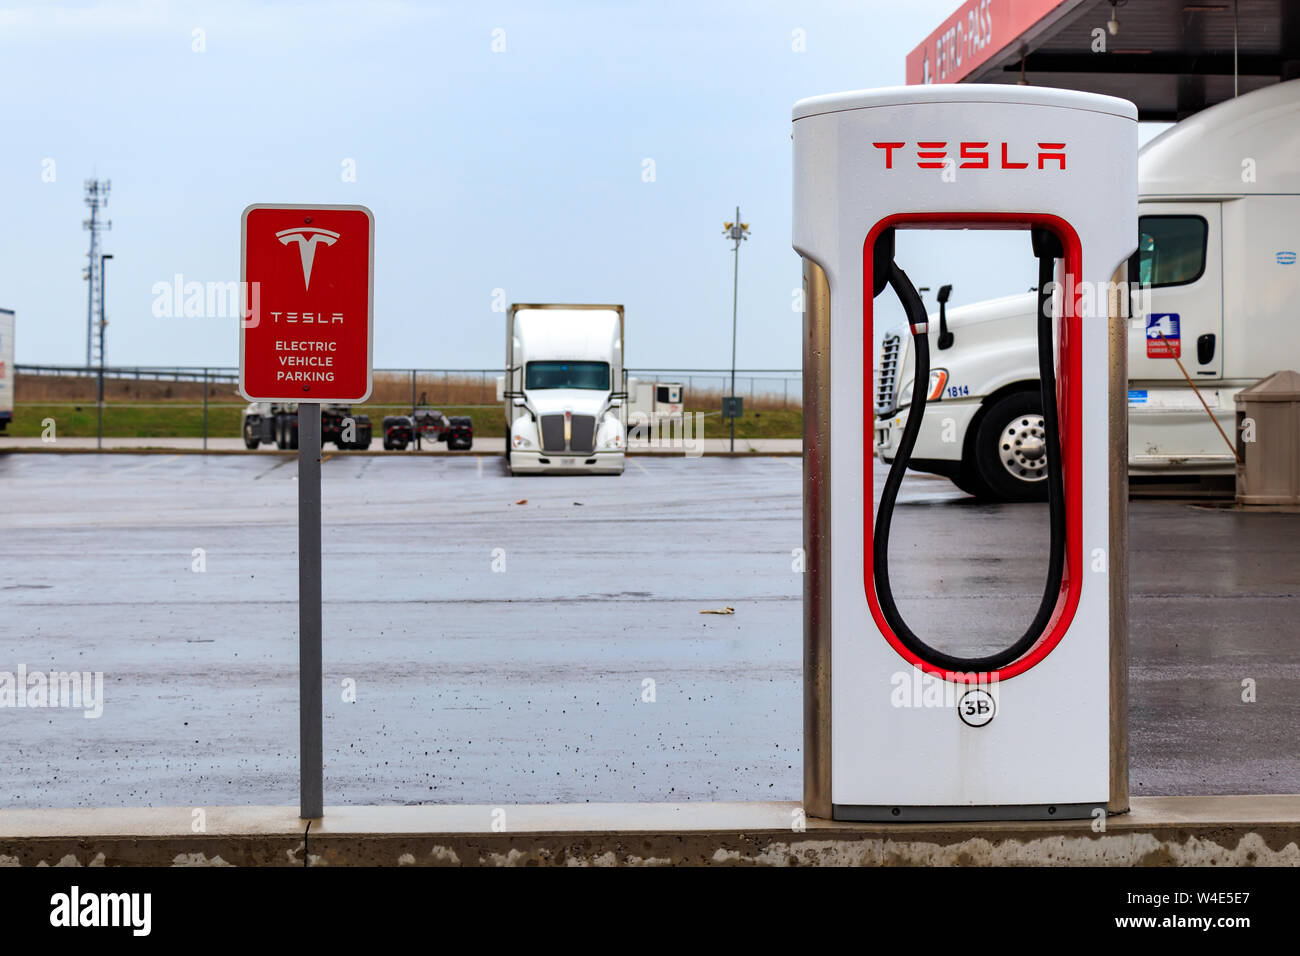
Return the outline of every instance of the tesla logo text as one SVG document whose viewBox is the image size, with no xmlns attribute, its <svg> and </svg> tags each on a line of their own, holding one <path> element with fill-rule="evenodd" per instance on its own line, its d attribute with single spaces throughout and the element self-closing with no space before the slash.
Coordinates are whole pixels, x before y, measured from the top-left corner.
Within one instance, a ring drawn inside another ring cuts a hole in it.
<svg viewBox="0 0 1300 956">
<path fill-rule="evenodd" d="M 344 313 L 335 312 L 328 315 L 322 312 L 294 312 L 270 311 L 269 313 L 274 323 L 279 324 L 282 320 L 288 324 L 344 324 Z"/>
<path fill-rule="evenodd" d="M 961 169 L 1027 169 L 1032 159 L 1036 161 L 1037 170 L 1044 170 L 1050 162 L 1059 170 L 1066 170 L 1065 142 L 1037 142 L 1037 153 L 1021 161 L 1006 142 L 1000 143 L 1000 154 L 991 162 L 990 141 L 965 141 L 951 144 L 946 141 L 921 141 L 910 148 L 906 142 L 873 142 L 872 146 L 883 151 L 886 170 L 895 168 L 896 152 L 901 150 L 905 156 L 915 155 L 916 166 L 921 169 L 943 169 L 952 161 Z"/>
<path fill-rule="evenodd" d="M 278 231 L 275 235 L 285 246 L 292 242 L 298 242 L 304 278 L 304 288 L 309 287 L 310 277 L 317 243 L 321 242 L 330 247 L 340 238 L 339 232 L 313 227 L 300 227 Z"/>
</svg>

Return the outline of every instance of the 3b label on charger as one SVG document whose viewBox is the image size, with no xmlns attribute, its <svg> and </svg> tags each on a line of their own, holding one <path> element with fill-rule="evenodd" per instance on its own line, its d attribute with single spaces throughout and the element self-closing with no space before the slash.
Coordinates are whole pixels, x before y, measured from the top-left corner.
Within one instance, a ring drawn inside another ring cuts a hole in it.
<svg viewBox="0 0 1300 956">
<path fill-rule="evenodd" d="M 993 697 L 988 691 L 981 689 L 974 689 L 967 692 L 959 699 L 957 707 L 959 716 L 962 722 L 972 727 L 981 727 L 989 723 L 993 718 L 996 712 L 996 703 Z"/>
</svg>

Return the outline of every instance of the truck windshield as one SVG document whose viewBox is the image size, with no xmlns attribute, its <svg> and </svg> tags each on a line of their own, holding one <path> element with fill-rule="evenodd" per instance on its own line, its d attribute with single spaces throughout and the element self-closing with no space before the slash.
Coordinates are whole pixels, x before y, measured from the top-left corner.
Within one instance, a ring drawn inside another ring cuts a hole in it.
<svg viewBox="0 0 1300 956">
<path fill-rule="evenodd" d="M 609 390 L 609 364 L 602 362 L 583 362 L 537 361 L 527 363 L 525 388 L 530 390 L 553 389 L 580 389 Z"/>
</svg>

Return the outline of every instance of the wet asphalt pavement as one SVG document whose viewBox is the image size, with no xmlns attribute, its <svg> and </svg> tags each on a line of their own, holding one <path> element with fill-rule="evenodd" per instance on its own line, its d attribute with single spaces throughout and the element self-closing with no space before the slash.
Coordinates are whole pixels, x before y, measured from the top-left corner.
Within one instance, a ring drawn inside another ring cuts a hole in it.
<svg viewBox="0 0 1300 956">
<path fill-rule="evenodd" d="M 324 463 L 325 802 L 359 804 L 799 799 L 801 788 L 801 581 L 791 552 L 801 544 L 801 466 L 798 458 L 633 458 L 624 477 L 506 478 L 496 457 L 334 457 Z M 297 802 L 296 465 L 275 455 L 0 455 L 0 669 L 103 671 L 105 702 L 98 720 L 74 710 L 0 708 L 1 807 L 290 804 Z M 1246 515 L 1163 500 L 1131 504 L 1131 790 L 1136 794 L 1300 793 L 1300 515 Z M 1046 539 L 1041 507 L 978 505 L 938 478 L 909 478 L 895 519 L 894 566 L 899 606 L 914 628 L 949 646 L 978 647 L 1026 624 L 1041 591 Z M 1245 679 L 1256 681 L 1256 702 L 1241 701 Z M 700 614 L 730 605 L 734 615 Z"/>
</svg>

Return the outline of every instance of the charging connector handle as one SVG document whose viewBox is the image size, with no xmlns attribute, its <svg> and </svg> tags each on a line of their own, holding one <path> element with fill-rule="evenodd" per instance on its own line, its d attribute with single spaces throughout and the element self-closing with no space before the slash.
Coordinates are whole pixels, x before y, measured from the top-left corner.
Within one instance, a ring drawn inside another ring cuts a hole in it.
<svg viewBox="0 0 1300 956">
<path fill-rule="evenodd" d="M 985 673 L 1003 668 L 1026 654 L 1043 635 L 1058 603 L 1064 573 L 1066 536 L 1065 501 L 1057 403 L 1051 294 L 1056 259 L 1063 255 L 1058 238 L 1046 229 L 1034 228 L 1034 250 L 1039 259 L 1038 314 L 1037 321 L 1039 372 L 1046 442 L 1050 548 L 1047 578 L 1038 610 L 1027 630 L 1010 646 L 997 653 L 980 657 L 959 657 L 929 646 L 908 627 L 895 604 L 889 577 L 889 541 L 894 505 L 924 417 L 930 371 L 930 356 L 927 317 L 921 298 L 904 271 L 890 258 L 887 281 L 904 307 L 912 333 L 915 357 L 912 402 L 900 442 L 882 491 L 873 533 L 873 566 L 876 595 L 882 614 L 899 642 L 917 658 L 944 671 Z"/>
</svg>

